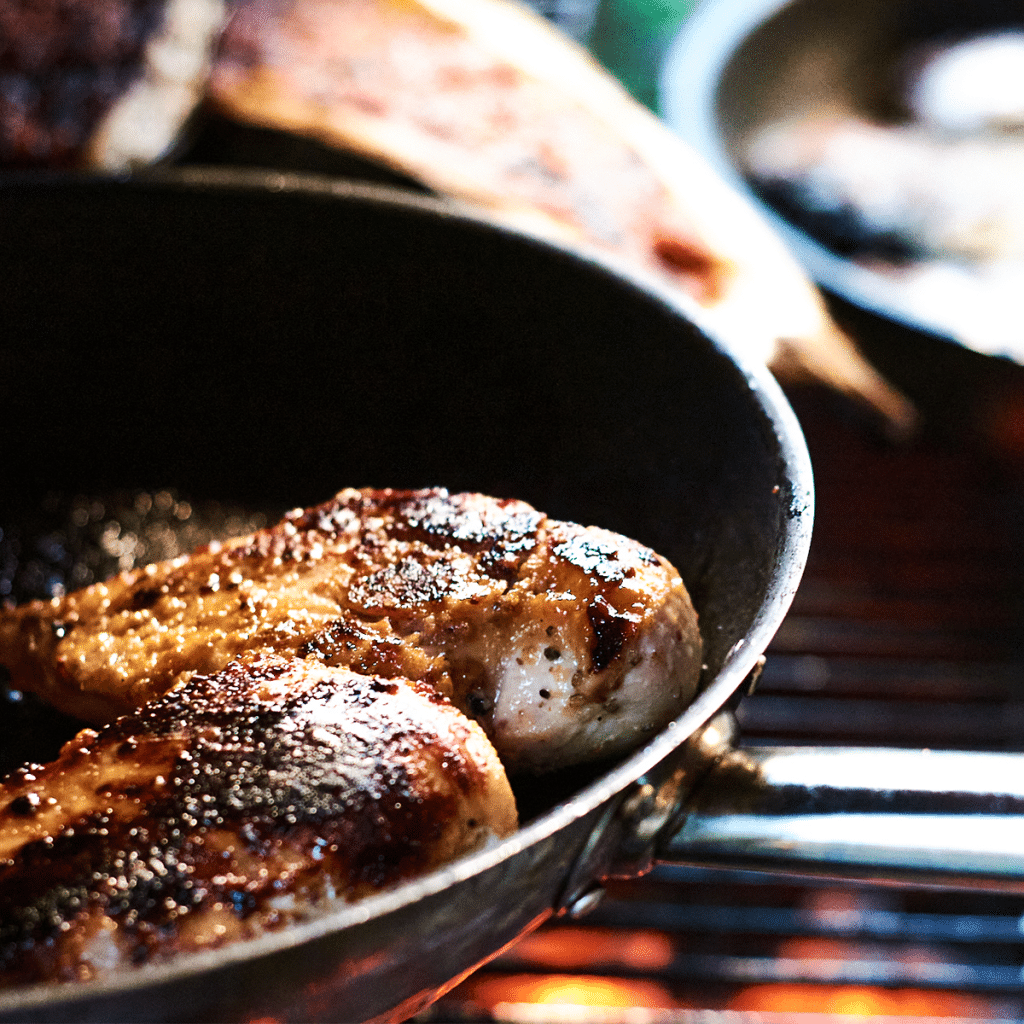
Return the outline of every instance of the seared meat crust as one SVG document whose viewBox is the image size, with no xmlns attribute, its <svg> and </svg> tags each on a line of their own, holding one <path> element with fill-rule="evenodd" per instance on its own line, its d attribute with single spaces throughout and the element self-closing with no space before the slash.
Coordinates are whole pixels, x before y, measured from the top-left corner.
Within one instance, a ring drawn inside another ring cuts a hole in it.
<svg viewBox="0 0 1024 1024">
<path fill-rule="evenodd" d="M 549 519 L 526 503 L 444 491 L 346 490 L 319 507 L 291 512 L 277 525 L 113 578 L 68 595 L 0 612 L 0 655 L 17 685 L 101 726 L 81 732 L 49 766 L 27 765 L 0 783 L 0 985 L 99 977 L 107 971 L 252 937 L 418 876 L 517 828 L 517 813 L 505 768 L 539 770 L 628 749 L 683 708 L 695 691 L 701 653 L 695 613 L 676 570 L 652 551 L 613 533 Z"/>
<path fill-rule="evenodd" d="M 24 767 L 0 786 L 0 985 L 45 980 L 85 980 L 109 969 L 147 962 L 260 934 L 423 873 L 516 828 L 516 806 L 503 769 L 484 733 L 427 684 L 384 679 L 270 655 L 232 664 L 217 675 L 197 675 L 139 711 L 70 741 L 54 764 Z"/>
<path fill-rule="evenodd" d="M 272 653 L 372 675 L 427 681 L 487 729 L 507 766 L 545 769 L 627 749 L 680 712 L 693 697 L 701 664 L 695 613 L 678 573 L 654 552 L 619 535 L 552 520 L 523 502 L 443 491 L 345 490 L 324 505 L 292 512 L 273 527 L 114 578 L 47 603 L 37 602 L 0 615 L 0 655 L 17 684 L 70 713 L 97 724 L 134 711 L 194 674 L 218 672 L 241 655 Z"/>
</svg>

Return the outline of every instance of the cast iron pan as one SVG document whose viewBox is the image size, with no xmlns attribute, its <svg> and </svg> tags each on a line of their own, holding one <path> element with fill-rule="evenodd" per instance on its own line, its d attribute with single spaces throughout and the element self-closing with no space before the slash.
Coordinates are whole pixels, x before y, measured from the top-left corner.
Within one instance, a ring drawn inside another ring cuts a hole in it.
<svg viewBox="0 0 1024 1024">
<path fill-rule="evenodd" d="M 0 383 L 3 444 L 0 517 L 11 597 L 23 599 L 78 571 L 66 521 L 86 507 L 103 512 L 143 495 L 170 493 L 193 509 L 280 510 L 325 499 L 344 486 L 445 486 L 525 499 L 552 515 L 617 529 L 659 549 L 681 569 L 698 606 L 708 651 L 704 695 L 675 725 L 624 763 L 516 786 L 525 817 L 523 830 L 500 846 L 309 925 L 107 982 L 0 994 L 0 1020 L 361 1020 L 408 1015 L 516 937 L 577 898 L 614 860 L 623 800 L 640 815 L 663 774 L 679 781 L 678 748 L 729 700 L 757 663 L 788 605 L 807 554 L 812 504 L 809 462 L 797 424 L 775 384 L 762 369 L 744 365 L 696 326 L 680 300 L 593 257 L 563 251 L 430 200 L 375 187 L 259 172 L 191 170 L 126 181 L 15 176 L 0 179 L 0 318 L 4 339 Z M 7 738 L 26 735 L 20 708 L 4 706 Z"/>
<path fill-rule="evenodd" d="M 188 536 L 325 499 L 343 486 L 444 486 L 524 498 L 550 514 L 619 530 L 655 547 L 681 568 L 699 612 L 707 653 L 702 695 L 673 725 L 624 762 L 515 783 L 524 825 L 512 838 L 431 875 L 300 927 L 99 983 L 0 994 L 1 1021 L 373 1020 L 405 1018 L 531 927 L 561 910 L 585 908 L 601 876 L 640 871 L 657 858 L 920 881 L 1024 892 L 1024 778 L 1018 757 L 934 752 L 734 749 L 728 713 L 789 606 L 808 552 L 812 478 L 799 426 L 771 378 L 701 330 L 684 299 L 599 258 L 556 248 L 426 198 L 310 177 L 193 169 L 127 181 L 25 177 L 0 178 L 0 414 L 3 418 L 0 584 L 18 600 L 119 567 L 129 536 Z M 0 756 L 40 757 L 75 724 L 7 699 L 0 728 Z"/>
</svg>

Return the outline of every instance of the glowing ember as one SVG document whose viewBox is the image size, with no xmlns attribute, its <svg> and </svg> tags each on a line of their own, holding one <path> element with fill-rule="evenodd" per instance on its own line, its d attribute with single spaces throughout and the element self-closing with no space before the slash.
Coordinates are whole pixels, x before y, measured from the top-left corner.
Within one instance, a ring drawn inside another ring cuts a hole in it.
<svg viewBox="0 0 1024 1024">
<path fill-rule="evenodd" d="M 464 986 L 463 992 L 475 1002 L 492 1007 L 497 1019 L 531 1020 L 528 1007 L 544 1007 L 545 1019 L 569 1020 L 574 1019 L 595 1020 L 592 1011 L 582 1015 L 572 1013 L 572 1008 L 589 1008 L 672 1009 L 679 1005 L 666 988 L 652 981 L 614 979 L 590 975 L 555 974 L 541 976 L 525 974 L 471 978 Z"/>
<path fill-rule="evenodd" d="M 652 930 L 636 930 L 625 932 L 608 928 L 563 927 L 556 930 L 542 930 L 525 938 L 516 946 L 516 955 L 527 957 L 535 966 L 557 970 L 576 970 L 586 964 L 591 970 L 607 966 L 625 967 L 652 972 L 664 969 L 672 963 L 675 953 L 674 944 L 670 935 Z"/>
</svg>

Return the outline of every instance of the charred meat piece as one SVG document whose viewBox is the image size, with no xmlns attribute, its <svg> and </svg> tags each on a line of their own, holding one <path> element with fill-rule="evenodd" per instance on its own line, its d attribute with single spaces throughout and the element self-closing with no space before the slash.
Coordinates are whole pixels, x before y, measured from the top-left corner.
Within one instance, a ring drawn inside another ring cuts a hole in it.
<svg viewBox="0 0 1024 1024">
<path fill-rule="evenodd" d="M 565 39 L 517 5 L 490 2 L 452 5 L 386 0 L 255 0 L 238 8 L 221 37 L 208 93 L 213 106 L 233 120 L 310 135 L 393 167 L 438 192 L 451 193 L 525 225 L 623 250 L 641 262 L 684 282 L 688 290 L 709 301 L 721 295 L 735 269 L 710 249 L 692 220 L 614 118 L 623 101 L 609 79 Z M 604 104 L 598 117 L 565 83 L 583 74 L 582 95 L 592 86 Z"/>
<path fill-rule="evenodd" d="M 427 684 L 368 676 L 271 655 L 238 661 L 215 675 L 197 675 L 140 710 L 99 730 L 84 730 L 47 767 L 25 766 L 0 785 L 0 983 L 84 980 L 121 968 L 259 935 L 414 877 L 513 831 L 517 824 L 515 801 L 502 767 L 484 733 Z"/>
<path fill-rule="evenodd" d="M 174 143 L 203 92 L 210 66 L 212 46 L 227 14 L 226 0 L 1 0 L 0 5 L 0 167 L 92 167 L 115 170 L 149 163 L 163 155 Z"/>
<path fill-rule="evenodd" d="M 700 670 L 701 646 L 694 609 L 678 573 L 652 550 L 611 532 L 552 520 L 523 502 L 439 491 L 349 490 L 318 507 L 292 512 L 273 527 L 131 572 L 47 602 L 35 602 L 0 613 L 0 663 L 8 665 L 14 684 L 87 721 L 100 724 L 136 710 L 197 673 L 217 673 L 238 657 L 270 652 L 368 675 L 426 681 L 484 726 L 508 768 L 543 770 L 628 750 L 684 709 L 694 695 Z"/>
</svg>

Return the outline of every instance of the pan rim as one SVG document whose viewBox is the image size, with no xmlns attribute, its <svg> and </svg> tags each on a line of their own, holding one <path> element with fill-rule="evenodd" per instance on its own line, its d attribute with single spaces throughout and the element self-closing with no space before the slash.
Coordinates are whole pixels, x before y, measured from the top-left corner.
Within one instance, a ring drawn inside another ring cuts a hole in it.
<svg viewBox="0 0 1024 1024">
<path fill-rule="evenodd" d="M 26 172 L 0 173 L 0 198 L 7 182 L 52 187 L 71 181 L 85 188 L 154 187 L 187 192 L 196 188 L 291 195 L 298 194 L 418 211 L 523 240 L 608 275 L 697 328 L 706 343 L 734 364 L 773 433 L 791 493 L 768 592 L 744 638 L 728 653 L 722 667 L 689 707 L 640 749 L 565 800 L 494 845 L 469 854 L 422 877 L 283 929 L 209 951 L 185 953 L 163 964 L 143 965 L 115 977 L 83 982 L 33 984 L 0 992 L 0 1014 L 11 1014 L 68 1003 L 81 1004 L 139 991 L 142 987 L 170 985 L 244 961 L 254 962 L 385 916 L 495 868 L 592 813 L 649 772 L 720 711 L 753 670 L 789 608 L 807 560 L 813 522 L 814 499 L 811 460 L 796 416 L 773 376 L 706 325 L 698 305 L 669 284 L 596 247 L 572 246 L 499 222 L 485 213 L 454 202 L 385 185 L 356 182 L 301 172 L 283 172 L 254 169 L 196 167 L 151 170 L 131 176 Z"/>
</svg>

